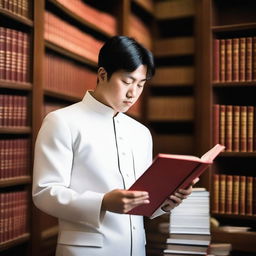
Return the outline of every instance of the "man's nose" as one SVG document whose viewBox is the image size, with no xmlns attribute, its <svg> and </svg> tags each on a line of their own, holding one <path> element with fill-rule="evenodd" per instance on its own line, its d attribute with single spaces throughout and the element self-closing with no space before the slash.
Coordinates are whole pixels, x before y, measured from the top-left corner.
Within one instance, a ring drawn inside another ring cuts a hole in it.
<svg viewBox="0 0 256 256">
<path fill-rule="evenodd" d="M 135 98 L 136 96 L 136 86 L 135 85 L 131 85 L 127 93 L 127 96 L 130 98 Z"/>
</svg>

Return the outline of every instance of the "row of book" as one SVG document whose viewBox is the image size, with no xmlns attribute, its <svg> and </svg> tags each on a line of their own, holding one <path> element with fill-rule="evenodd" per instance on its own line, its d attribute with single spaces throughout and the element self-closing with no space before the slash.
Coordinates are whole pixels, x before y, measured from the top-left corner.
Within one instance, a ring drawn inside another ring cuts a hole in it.
<svg viewBox="0 0 256 256">
<path fill-rule="evenodd" d="M 239 152 L 251 152 L 256 151 L 256 115 L 255 106 L 245 106 L 229 105 L 225 105 L 213 104 L 213 140 L 214 144 L 219 143 L 226 146 L 226 151 Z"/>
<path fill-rule="evenodd" d="M 112 15 L 110 14 L 97 9 L 85 3 L 84 1 L 80 0 L 75 0 L 71 1 L 67 0 L 57 0 L 57 1 L 75 14 L 79 16 L 81 18 L 97 27 L 104 31 L 110 35 L 114 35 L 117 34 L 117 22 L 116 18 Z"/>
<path fill-rule="evenodd" d="M 61 19 L 57 16 L 50 12 L 45 11 L 45 23 L 44 38 L 49 41 L 78 55 L 86 58 L 93 62 L 97 63 L 98 59 L 98 55 L 99 51 L 103 44 L 103 42 L 84 32 L 76 27 Z"/>
<path fill-rule="evenodd" d="M 28 125 L 28 117 L 27 113 L 28 107 L 28 96 L 18 95 L 0 94 L 0 127 L 24 127 Z"/>
<path fill-rule="evenodd" d="M 202 188 L 194 188 L 190 196 L 182 202 L 179 206 L 173 209 L 170 215 L 169 232 L 169 236 L 166 242 L 166 248 L 164 251 L 164 256 L 185 255 L 206 255 L 211 241 L 210 228 L 209 198 L 209 192 Z"/>
<path fill-rule="evenodd" d="M 0 79 L 17 82 L 29 82 L 29 61 L 30 43 L 30 39 L 28 34 L 20 31 L 4 27 L 0 27 Z"/>
<path fill-rule="evenodd" d="M 256 81 L 256 37 L 241 37 L 243 38 L 221 39 L 213 39 L 213 82 L 235 82 Z"/>
<path fill-rule="evenodd" d="M 135 38 L 136 40 L 142 44 L 148 49 L 152 49 L 152 39 L 150 30 L 148 26 L 137 16 L 133 14 L 131 14 L 129 18 L 129 23 L 130 21 L 129 28 L 129 34 L 130 36 Z"/>
<path fill-rule="evenodd" d="M 213 179 L 213 206 L 212 213 L 228 214 L 250 215 L 256 215 L 256 177 L 249 176 L 245 176 L 220 174 L 214 174 Z"/>
<path fill-rule="evenodd" d="M 21 16 L 27 18 L 29 18 L 29 0 L 0 0 L 0 8 L 2 8 L 9 11 L 10 12 L 14 13 L 16 15 Z"/>
<path fill-rule="evenodd" d="M 60 57 L 57 55 L 47 53 L 44 58 L 44 66 L 45 76 L 44 88 L 74 96 L 81 97 L 84 95 L 86 90 L 90 89 L 95 88 L 97 79 L 97 73 L 71 60 Z"/>
<path fill-rule="evenodd" d="M 28 207 L 28 191 L 15 191 L 13 192 L 1 192 L 0 195 L 0 233 L 0 244 L 18 237 L 28 232 L 28 219 L 27 215 Z"/>
<path fill-rule="evenodd" d="M 1 139 L 0 142 L 0 180 L 28 175 L 29 168 L 30 150 L 30 143 L 29 139 L 21 138 L 17 138 L 12 139 Z"/>
</svg>

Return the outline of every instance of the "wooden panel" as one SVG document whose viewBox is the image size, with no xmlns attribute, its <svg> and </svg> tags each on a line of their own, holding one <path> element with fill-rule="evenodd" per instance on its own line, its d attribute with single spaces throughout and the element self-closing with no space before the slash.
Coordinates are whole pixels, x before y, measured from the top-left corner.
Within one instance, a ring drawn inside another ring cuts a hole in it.
<svg viewBox="0 0 256 256">
<path fill-rule="evenodd" d="M 166 86 L 177 85 L 192 85 L 194 82 L 194 68 L 192 67 L 161 67 L 156 69 L 156 73 L 150 83 L 154 85 L 162 85 Z"/>
<path fill-rule="evenodd" d="M 173 56 L 180 55 L 190 55 L 194 54 L 194 38 L 192 37 L 176 37 L 178 38 L 174 38 L 160 39 L 156 40 L 154 44 L 154 55 L 157 57 Z"/>
<path fill-rule="evenodd" d="M 193 16 L 195 14 L 194 1 L 192 0 L 175 0 L 171 1 L 165 1 L 156 3 L 155 8 L 155 14 L 156 18 L 160 19 L 177 18 Z"/>
<path fill-rule="evenodd" d="M 153 97 L 149 99 L 148 104 L 148 119 L 151 121 L 192 121 L 194 117 L 194 100 L 192 96 L 176 96 L 172 97 Z"/>
<path fill-rule="evenodd" d="M 192 135 L 188 134 L 177 134 L 167 135 L 163 134 L 165 135 L 157 135 L 153 136 L 154 146 L 154 155 L 158 154 L 159 153 L 163 153 L 182 154 L 191 154 L 194 150 L 194 140 Z"/>
</svg>

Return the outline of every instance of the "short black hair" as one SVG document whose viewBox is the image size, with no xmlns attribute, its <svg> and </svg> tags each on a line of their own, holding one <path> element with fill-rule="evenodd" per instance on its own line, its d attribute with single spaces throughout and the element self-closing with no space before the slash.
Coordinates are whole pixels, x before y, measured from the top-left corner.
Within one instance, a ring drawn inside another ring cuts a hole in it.
<svg viewBox="0 0 256 256">
<path fill-rule="evenodd" d="M 147 65 L 147 80 L 153 76 L 155 72 L 155 67 L 153 55 L 150 51 L 143 46 L 133 38 L 125 36 L 114 36 L 107 40 L 100 50 L 98 58 L 98 68 L 103 67 L 106 71 L 108 75 L 108 79 L 110 79 L 113 73 L 117 71 L 122 70 L 129 72 L 133 72 L 135 70 L 141 65 Z"/>
</svg>

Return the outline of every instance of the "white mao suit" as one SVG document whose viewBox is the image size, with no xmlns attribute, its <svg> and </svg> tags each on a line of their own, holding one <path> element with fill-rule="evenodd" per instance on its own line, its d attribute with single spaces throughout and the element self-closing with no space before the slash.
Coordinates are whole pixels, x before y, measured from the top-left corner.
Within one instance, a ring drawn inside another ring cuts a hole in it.
<svg viewBox="0 0 256 256">
<path fill-rule="evenodd" d="M 113 109 L 99 102 L 91 96 L 90 92 L 87 92 L 82 101 L 62 109 L 50 113 L 44 120 L 36 141 L 33 184 L 33 199 L 36 206 L 43 211 L 59 219 L 59 232 L 56 256 L 111 256 L 115 255 L 130 256 L 145 256 L 145 234 L 143 224 L 143 217 L 139 216 L 101 211 L 101 205 L 104 194 L 114 189 L 128 189 L 134 182 L 146 169 L 152 161 L 152 140 L 149 130 L 138 122 L 124 114 L 120 113 L 113 117 L 114 113 Z M 156 215 L 164 213 L 159 209 Z"/>
</svg>

